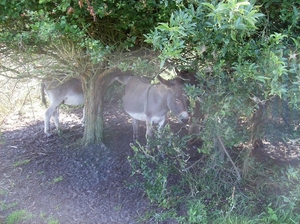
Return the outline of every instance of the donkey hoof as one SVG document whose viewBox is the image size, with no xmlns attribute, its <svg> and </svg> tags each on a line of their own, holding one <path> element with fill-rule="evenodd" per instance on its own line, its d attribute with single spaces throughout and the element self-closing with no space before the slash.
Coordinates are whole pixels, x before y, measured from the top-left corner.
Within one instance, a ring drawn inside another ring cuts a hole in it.
<svg viewBox="0 0 300 224">
<path fill-rule="evenodd" d="M 46 137 L 48 138 L 52 136 L 53 134 L 49 132 L 45 132 Z"/>
</svg>

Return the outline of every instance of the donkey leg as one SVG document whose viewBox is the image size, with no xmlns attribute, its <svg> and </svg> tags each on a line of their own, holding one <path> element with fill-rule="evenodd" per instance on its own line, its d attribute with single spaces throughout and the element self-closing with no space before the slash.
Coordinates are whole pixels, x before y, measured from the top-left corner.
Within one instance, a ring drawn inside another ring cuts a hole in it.
<svg viewBox="0 0 300 224">
<path fill-rule="evenodd" d="M 133 118 L 132 119 L 133 133 L 133 141 L 136 142 L 139 138 L 139 121 Z"/>
<path fill-rule="evenodd" d="M 147 119 L 146 122 L 146 139 L 151 138 L 153 136 L 153 132 L 152 123 L 150 119 Z"/>
<path fill-rule="evenodd" d="M 165 126 L 165 122 L 166 118 L 165 118 L 159 122 L 158 125 L 158 129 L 157 130 L 158 134 L 158 138 L 161 138 L 161 129 Z M 159 151 L 161 149 L 161 145 L 159 145 L 157 147 Z M 164 156 L 162 153 L 162 157 L 164 160 Z"/>
<path fill-rule="evenodd" d="M 46 110 L 44 120 L 44 133 L 48 136 L 50 136 L 51 135 L 50 130 L 50 119 L 53 114 L 54 113 L 56 109 L 52 106 L 51 106 Z"/>
<path fill-rule="evenodd" d="M 53 113 L 52 116 L 54 120 L 55 125 L 58 132 L 59 132 L 60 127 L 59 124 L 59 112 L 58 108 L 56 108 Z"/>
<path fill-rule="evenodd" d="M 153 137 L 153 132 L 152 121 L 149 119 L 147 119 L 146 122 L 146 133 L 145 138 L 146 136 L 146 143 L 147 141 L 146 146 L 146 148 L 150 148 L 149 143 L 149 139 Z"/>
<path fill-rule="evenodd" d="M 165 119 L 161 120 L 158 124 L 158 136 L 161 137 L 161 130 L 165 125 L 165 120 L 167 119 Z"/>
</svg>

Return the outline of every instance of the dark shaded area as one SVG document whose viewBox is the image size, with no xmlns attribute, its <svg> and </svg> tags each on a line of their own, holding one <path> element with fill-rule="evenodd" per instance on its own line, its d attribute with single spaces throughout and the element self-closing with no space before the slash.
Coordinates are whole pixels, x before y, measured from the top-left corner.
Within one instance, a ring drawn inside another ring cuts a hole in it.
<svg viewBox="0 0 300 224">
<path fill-rule="evenodd" d="M 61 121 L 64 132 L 60 135 L 55 134 L 48 138 L 43 134 L 43 122 L 27 125 L 31 122 L 25 120 L 20 116 L 14 116 L 19 120 L 12 121 L 24 128 L 11 127 L 11 130 L 3 132 L 0 154 L 0 196 L 2 207 L 0 215 L 0 223 L 5 223 L 3 219 L 16 210 L 25 210 L 35 216 L 21 223 L 46 223 L 50 220 L 57 220 L 61 223 L 136 223 L 149 206 L 141 190 L 132 188 L 131 170 L 127 158 L 131 151 L 130 144 L 132 137 L 132 127 L 128 121 L 129 117 L 115 105 L 114 107 L 108 106 L 105 112 L 105 145 L 94 145 L 87 148 L 81 148 L 79 141 L 82 136 L 83 129 L 80 124 L 80 109 L 78 109 L 78 122 L 64 123 L 66 115 L 61 114 Z"/>
</svg>

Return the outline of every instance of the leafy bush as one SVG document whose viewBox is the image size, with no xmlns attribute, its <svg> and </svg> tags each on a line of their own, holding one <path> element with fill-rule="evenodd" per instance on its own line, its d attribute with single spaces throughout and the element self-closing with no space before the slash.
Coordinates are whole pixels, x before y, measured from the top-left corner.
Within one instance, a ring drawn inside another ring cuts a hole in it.
<svg viewBox="0 0 300 224">
<path fill-rule="evenodd" d="M 161 23 L 147 35 L 147 42 L 153 44 L 154 48 L 160 52 L 161 66 L 167 61 L 171 61 L 184 69 L 190 70 L 194 72 L 197 82 L 188 88 L 188 95 L 200 104 L 200 108 L 205 116 L 203 123 L 204 128 L 201 134 L 205 145 L 213 148 L 215 136 L 220 136 L 224 141 L 225 147 L 232 147 L 245 142 L 253 141 L 256 136 L 263 134 L 261 129 L 256 128 L 250 118 L 257 110 L 275 97 L 288 102 L 290 107 L 294 109 L 299 109 L 300 95 L 298 74 L 300 70 L 298 55 L 300 44 L 299 36 L 291 35 L 291 32 L 284 32 L 283 26 L 274 33 L 274 21 L 260 12 L 261 7 L 263 12 L 274 5 L 263 1 L 266 5 L 261 6 L 254 1 L 243 1 L 230 0 L 226 1 L 217 1 L 195 2 L 187 6 L 183 2 L 179 10 L 174 11 L 167 23 Z M 290 27 L 298 27 L 296 22 L 299 18 L 297 4 L 285 2 L 280 10 L 289 11 L 287 17 L 278 18 L 277 16 L 275 21 L 279 20 L 287 22 L 290 18 Z M 276 17 L 273 11 L 272 16 Z"/>
<path fill-rule="evenodd" d="M 187 217 L 187 222 L 192 224 L 193 223 L 204 223 L 202 224 L 208 223 L 207 214 L 205 206 L 200 200 L 193 200 L 195 201 L 191 201 L 188 206 Z"/>
<path fill-rule="evenodd" d="M 171 133 L 168 126 L 161 135 L 160 140 L 152 139 L 149 146 L 142 146 L 139 144 L 131 146 L 134 151 L 134 156 L 129 159 L 134 174 L 141 174 L 144 182 L 143 182 L 142 186 L 151 202 L 156 204 L 164 208 L 168 208 L 176 201 L 176 197 L 182 193 L 181 186 L 183 184 L 187 184 L 175 179 L 172 179 L 174 174 L 182 176 L 182 170 L 186 167 L 187 163 L 188 155 L 181 150 L 188 141 L 188 137 L 181 138 Z"/>
<path fill-rule="evenodd" d="M 143 189 L 152 204 L 164 210 L 157 213 L 150 211 L 150 218 L 159 221 L 173 219 L 183 223 L 296 223 L 300 221 L 300 184 L 300 169 L 292 166 L 278 166 L 274 164 L 262 164 L 250 158 L 247 152 L 241 153 L 239 157 L 233 159 L 238 171 L 242 173 L 246 160 L 249 168 L 247 174 L 239 182 L 233 164 L 227 160 L 223 161 L 213 158 L 212 152 L 199 154 L 197 160 L 190 158 L 190 151 L 186 147 L 189 137 L 181 138 L 171 132 L 167 127 L 159 138 L 152 140 L 149 147 L 144 147 L 139 144 L 133 145 L 134 155 L 128 158 L 132 169 L 132 173 L 137 179 L 138 186 Z"/>
</svg>

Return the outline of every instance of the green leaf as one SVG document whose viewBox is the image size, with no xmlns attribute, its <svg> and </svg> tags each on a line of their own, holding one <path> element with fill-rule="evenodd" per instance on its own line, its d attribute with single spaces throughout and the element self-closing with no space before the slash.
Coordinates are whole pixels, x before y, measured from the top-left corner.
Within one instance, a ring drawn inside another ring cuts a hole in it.
<svg viewBox="0 0 300 224">
<path fill-rule="evenodd" d="M 235 42 L 236 40 L 236 34 L 235 30 L 231 30 L 230 34 L 231 32 L 231 37 Z"/>
<path fill-rule="evenodd" d="M 159 23 L 159 24 L 156 28 L 163 31 L 168 30 L 166 31 L 170 30 L 170 28 L 168 24 L 169 23 Z"/>
<path fill-rule="evenodd" d="M 50 0 L 39 0 L 39 4 L 44 4 L 49 2 L 53 2 Z"/>
<path fill-rule="evenodd" d="M 207 2 L 201 4 L 209 8 L 210 9 L 212 10 L 210 11 L 215 11 L 216 10 L 215 6 L 209 3 L 205 3 Z"/>
<path fill-rule="evenodd" d="M 254 79 L 262 82 L 263 83 L 265 83 L 266 80 L 270 80 L 270 78 L 269 77 L 261 76 L 254 76 Z"/>
</svg>

